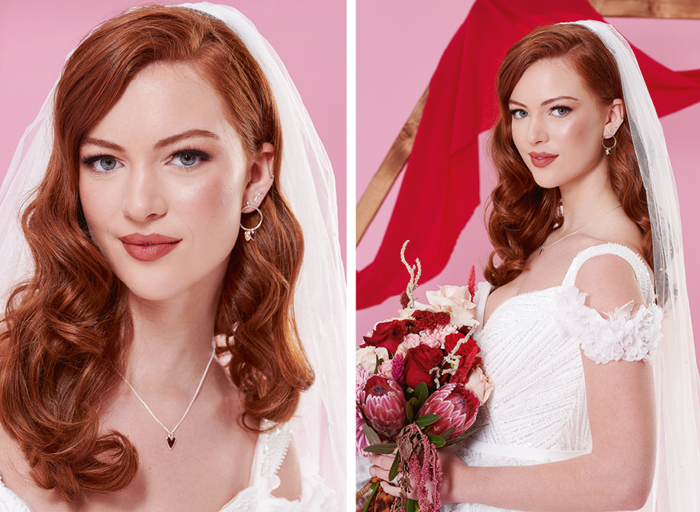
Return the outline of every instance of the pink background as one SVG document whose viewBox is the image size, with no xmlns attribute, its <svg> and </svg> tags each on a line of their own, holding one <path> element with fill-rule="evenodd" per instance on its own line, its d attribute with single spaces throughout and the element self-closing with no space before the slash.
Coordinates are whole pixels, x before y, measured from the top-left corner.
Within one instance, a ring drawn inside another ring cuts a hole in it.
<svg viewBox="0 0 700 512">
<path fill-rule="evenodd" d="M 436 10 L 435 4 L 417 0 L 357 0 L 357 193 L 359 199 L 428 83 L 443 51 L 471 8 L 473 0 L 442 0 Z M 700 250 L 699 229 L 694 221 L 700 217 L 700 202 L 696 199 L 700 181 L 698 170 L 698 134 L 700 130 L 700 103 L 664 118 L 662 122 L 676 178 L 683 222 L 685 257 L 690 299 L 695 327 L 696 351 L 700 355 L 700 268 L 694 263 Z M 610 22 L 633 44 L 666 66 L 675 70 L 700 69 L 700 20 L 673 20 L 609 18 Z M 463 232 L 447 268 L 433 280 L 422 283 L 416 294 L 419 301 L 425 301 L 425 292 L 443 284 L 466 284 L 469 268 L 473 263 L 477 268 L 477 280 L 484 280 L 481 271 L 490 250 L 483 223 L 483 207 L 479 206 Z M 373 260 L 387 225 L 401 180 L 400 176 L 357 249 L 357 268 L 362 269 Z M 396 296 L 377 306 L 359 311 L 357 317 L 357 341 L 378 321 L 394 316 L 399 306 Z M 493 185 L 492 170 L 483 153 L 480 157 L 482 205 Z M 398 254 L 396 264 L 401 265 Z"/>
<path fill-rule="evenodd" d="M 219 3 L 232 5 L 246 15 L 277 51 L 295 82 L 328 153 L 335 171 L 338 200 L 341 245 L 345 262 L 346 216 L 346 10 L 345 2 L 320 0 L 219 0 Z M 0 126 L 0 180 L 4 177 L 18 142 L 27 126 L 33 121 L 52 86 L 59 76 L 66 55 L 97 24 L 131 7 L 152 2 L 133 0 L 1 0 L 0 5 L 0 108 L 4 121 Z"/>
</svg>

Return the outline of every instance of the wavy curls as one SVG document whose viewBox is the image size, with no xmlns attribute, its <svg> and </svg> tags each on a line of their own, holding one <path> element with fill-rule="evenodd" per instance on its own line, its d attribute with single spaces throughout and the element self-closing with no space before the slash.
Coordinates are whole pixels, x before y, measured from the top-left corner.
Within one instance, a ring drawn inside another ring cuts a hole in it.
<svg viewBox="0 0 700 512">
<path fill-rule="evenodd" d="M 527 69 L 536 62 L 543 59 L 565 58 L 581 78 L 583 83 L 604 106 L 610 105 L 617 98 L 624 99 L 619 71 L 614 57 L 597 36 L 584 27 L 573 24 L 559 24 L 537 28 L 508 50 L 497 74 L 497 93 L 500 115 L 492 131 L 489 150 L 497 173 L 498 182 L 490 197 L 490 212 L 487 224 L 489 238 L 494 248 L 484 270 L 485 277 L 493 286 L 501 286 L 511 281 L 527 268 L 527 260 L 534 250 L 542 246 L 551 232 L 562 224 L 563 220 L 560 209 L 561 197 L 558 188 L 545 189 L 537 185 L 514 144 L 512 133 L 512 120 L 508 105 L 512 92 Z M 653 269 L 652 240 L 646 193 L 636 158 L 628 122 L 626 118 L 616 133 L 617 147 L 608 158 L 610 184 L 627 217 L 636 223 L 643 235 L 643 256 Z"/>
<path fill-rule="evenodd" d="M 34 261 L 34 274 L 13 290 L 8 301 L 0 340 L 2 355 L 0 367 L 0 422 L 10 437 L 16 441 L 29 463 L 31 476 L 40 488 L 56 490 L 65 500 L 72 500 L 85 491 L 120 491 L 132 481 L 138 469 L 138 453 L 123 433 L 100 431 L 100 414 L 105 401 L 121 382 L 116 370 L 123 368 L 133 332 L 125 288 L 89 236 L 78 193 L 79 149 L 84 138 L 117 102 L 134 77 L 154 62 L 192 63 L 220 95 L 249 160 L 258 154 L 265 142 L 274 146 L 273 175 L 279 176 L 282 157 L 282 132 L 275 99 L 262 70 L 240 39 L 224 23 L 189 9 L 151 6 L 130 11 L 97 27 L 79 46 L 66 63 L 55 93 L 53 148 L 45 178 L 22 216 L 22 227 Z M 265 219 L 253 242 L 246 243 L 241 234 L 232 252 L 215 319 L 215 332 L 230 339 L 225 349 L 233 354 L 228 369 L 234 383 L 244 392 L 242 426 L 254 431 L 262 418 L 284 423 L 294 415 L 301 393 L 313 383 L 314 375 L 297 335 L 293 312 L 294 289 L 304 252 L 302 230 L 275 182 L 260 206 Z M 243 224 L 253 222 L 244 215 Z"/>
</svg>

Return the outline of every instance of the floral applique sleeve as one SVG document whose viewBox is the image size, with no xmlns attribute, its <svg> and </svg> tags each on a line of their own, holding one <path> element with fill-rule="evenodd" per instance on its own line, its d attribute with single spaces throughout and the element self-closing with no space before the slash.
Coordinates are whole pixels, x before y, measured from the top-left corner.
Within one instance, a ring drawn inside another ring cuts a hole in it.
<svg viewBox="0 0 700 512">
<path fill-rule="evenodd" d="M 661 331 L 662 310 L 657 304 L 643 305 L 633 313 L 634 302 L 632 301 L 603 316 L 595 310 L 585 305 L 586 294 L 573 287 L 567 287 L 562 289 L 558 297 L 557 312 L 560 325 L 568 335 L 579 343 L 585 355 L 598 364 L 613 361 L 638 361 L 653 362 L 657 346 L 662 336 Z"/>
</svg>

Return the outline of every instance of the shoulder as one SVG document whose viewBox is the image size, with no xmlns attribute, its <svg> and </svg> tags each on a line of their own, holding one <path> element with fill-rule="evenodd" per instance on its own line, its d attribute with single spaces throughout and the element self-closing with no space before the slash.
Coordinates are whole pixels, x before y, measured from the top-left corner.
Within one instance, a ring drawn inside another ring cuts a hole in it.
<svg viewBox="0 0 700 512">
<path fill-rule="evenodd" d="M 301 499 L 302 493 L 302 484 L 299 459 L 293 438 L 291 438 L 284 458 L 277 474 L 280 480 L 280 485 L 272 492 L 273 496 L 287 499 L 292 501 Z"/>
<path fill-rule="evenodd" d="M 574 284 L 579 290 L 587 295 L 586 305 L 602 313 L 610 312 L 633 301 L 634 309 L 646 303 L 643 292 L 632 264 L 626 259 L 617 254 L 606 254 L 596 255 L 585 260 L 582 264 L 576 275 Z"/>
</svg>

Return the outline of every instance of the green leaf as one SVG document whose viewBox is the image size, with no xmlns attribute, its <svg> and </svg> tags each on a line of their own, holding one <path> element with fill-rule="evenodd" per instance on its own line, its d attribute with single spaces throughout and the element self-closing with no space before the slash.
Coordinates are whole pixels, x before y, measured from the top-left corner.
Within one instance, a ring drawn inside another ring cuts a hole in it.
<svg viewBox="0 0 700 512">
<path fill-rule="evenodd" d="M 455 429 L 455 427 L 452 427 L 447 430 L 441 435 L 446 440 L 450 438 Z"/>
<path fill-rule="evenodd" d="M 412 397 L 408 402 L 411 404 L 415 412 L 416 411 L 419 409 L 419 402 L 417 398 L 416 397 Z"/>
<path fill-rule="evenodd" d="M 376 494 L 380 484 L 380 482 L 376 482 L 372 484 L 371 489 L 372 490 L 370 494 L 367 498 L 364 506 L 362 512 L 367 512 Z"/>
<path fill-rule="evenodd" d="M 414 500 L 410 499 L 407 499 L 405 504 L 405 508 L 406 512 L 418 512 L 418 502 Z"/>
<path fill-rule="evenodd" d="M 414 410 L 412 406 L 411 401 L 410 401 L 406 403 L 406 413 L 407 419 L 409 423 L 413 422 L 414 418 Z"/>
<path fill-rule="evenodd" d="M 400 461 L 401 459 L 400 455 L 397 454 L 391 467 L 389 472 L 388 479 L 389 481 L 393 481 L 396 477 L 398 474 Z"/>
<path fill-rule="evenodd" d="M 377 444 L 382 443 L 377 433 L 366 423 L 362 425 L 362 427 L 364 432 L 367 439 L 370 444 Z"/>
<path fill-rule="evenodd" d="M 447 441 L 446 446 L 450 446 L 457 443 L 462 441 L 468 438 L 479 431 L 483 429 L 486 425 L 483 425 L 464 434 L 455 438 L 450 439 Z"/>
<path fill-rule="evenodd" d="M 380 443 L 378 444 L 374 444 L 364 448 L 364 451 L 373 453 L 386 454 L 392 454 L 397 446 L 395 443 Z"/>
<path fill-rule="evenodd" d="M 431 425 L 439 420 L 440 416 L 436 414 L 427 414 L 416 418 L 415 422 L 419 427 L 423 427 Z"/>
<path fill-rule="evenodd" d="M 427 435 L 428 439 L 438 448 L 445 446 L 446 442 L 444 438 L 438 435 L 428 434 Z"/>
<path fill-rule="evenodd" d="M 422 381 L 415 389 L 415 396 L 419 403 L 419 407 L 424 404 L 428 397 L 428 389 L 427 385 Z"/>
</svg>

